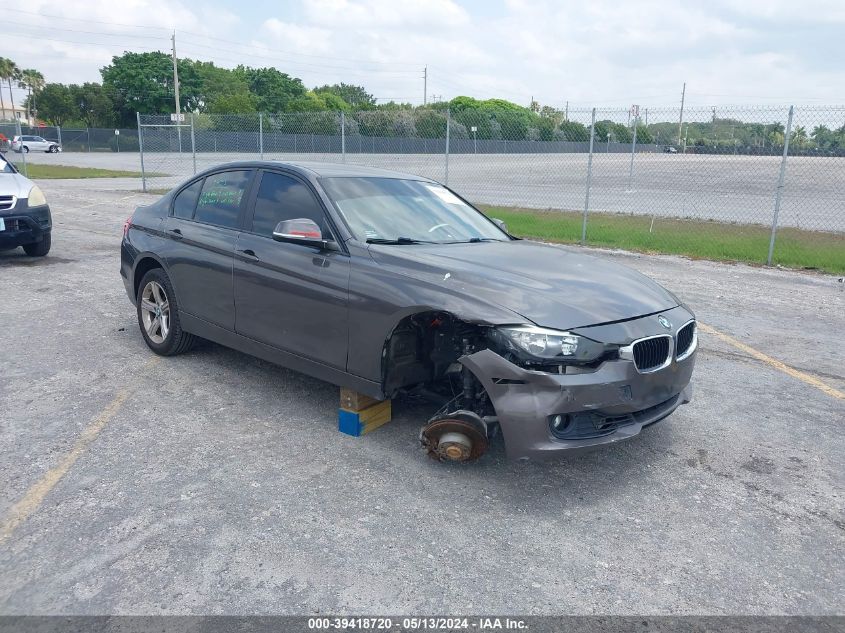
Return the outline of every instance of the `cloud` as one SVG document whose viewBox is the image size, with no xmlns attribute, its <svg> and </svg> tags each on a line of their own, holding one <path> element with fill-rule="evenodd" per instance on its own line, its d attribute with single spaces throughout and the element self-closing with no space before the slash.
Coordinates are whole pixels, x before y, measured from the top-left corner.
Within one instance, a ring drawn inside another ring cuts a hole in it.
<svg viewBox="0 0 845 633">
<path fill-rule="evenodd" d="M 284 43 L 284 49 L 297 50 L 307 50 L 312 55 L 332 52 L 331 41 L 333 32 L 329 29 L 313 26 L 307 26 L 284 22 L 276 18 L 271 18 L 264 21 L 259 30 L 259 36 L 272 42 Z M 266 48 L 265 44 L 260 44 L 260 40 L 253 41 Z"/>
<path fill-rule="evenodd" d="M 349 29 L 381 30 L 385 29 L 418 31 L 423 30 L 444 31 L 468 26 L 471 21 L 469 13 L 459 5 L 451 0 L 404 0 L 400 2 L 393 0 L 309 0 L 304 3 L 303 9 L 307 20 L 314 24 Z"/>
<path fill-rule="evenodd" d="M 577 1 L 535 0 L 304 0 L 266 5 L 236 5 L 230 0 L 228 7 L 175 0 L 94 0 L 74 4 L 32 0 L 25 10 L 67 17 L 67 21 L 8 11 L 6 19 L 27 24 L 22 35 L 5 34 L 19 66 L 40 68 L 49 81 L 78 82 L 99 80 L 99 68 L 125 50 L 169 50 L 170 29 L 176 27 L 178 53 L 231 67 L 239 63 L 275 67 L 301 78 L 309 86 L 345 81 L 364 85 L 379 98 L 421 102 L 423 93 L 422 67 L 428 66 L 428 94 L 450 98 L 462 93 L 485 98 L 500 96 L 526 105 L 531 98 L 554 107 L 603 105 L 623 108 L 633 103 L 676 105 L 685 80 L 688 104 L 845 101 L 845 71 L 841 66 L 840 32 L 845 19 L 845 5 L 839 0 L 807 0 L 799 5 L 783 0 L 713 0 L 709 3 L 642 0 L 624 3 L 608 0 Z"/>
</svg>

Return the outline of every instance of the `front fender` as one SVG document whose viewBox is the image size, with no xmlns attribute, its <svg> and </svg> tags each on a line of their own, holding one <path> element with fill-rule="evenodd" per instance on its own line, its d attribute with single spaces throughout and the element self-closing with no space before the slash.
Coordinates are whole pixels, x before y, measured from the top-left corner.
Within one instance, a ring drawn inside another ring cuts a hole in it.
<svg viewBox="0 0 845 633">
<path fill-rule="evenodd" d="M 348 372 L 369 380 L 382 382 L 382 356 L 385 342 L 399 323 L 412 314 L 435 311 L 448 313 L 465 322 L 490 325 L 521 323 L 526 320 L 510 310 L 474 297 L 471 290 L 446 279 L 439 281 L 414 279 L 381 266 L 367 255 L 353 252 L 354 263 L 350 277 L 349 300 L 349 350 L 347 368 Z"/>
</svg>

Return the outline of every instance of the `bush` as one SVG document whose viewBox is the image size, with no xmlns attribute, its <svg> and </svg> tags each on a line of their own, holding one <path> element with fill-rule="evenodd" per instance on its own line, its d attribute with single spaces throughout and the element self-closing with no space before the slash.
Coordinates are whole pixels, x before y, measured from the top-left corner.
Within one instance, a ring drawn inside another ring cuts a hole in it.
<svg viewBox="0 0 845 633">
<path fill-rule="evenodd" d="M 431 110 L 425 110 L 418 113 L 416 119 L 416 130 L 419 136 L 423 138 L 445 138 L 447 120 L 445 114 Z"/>
</svg>

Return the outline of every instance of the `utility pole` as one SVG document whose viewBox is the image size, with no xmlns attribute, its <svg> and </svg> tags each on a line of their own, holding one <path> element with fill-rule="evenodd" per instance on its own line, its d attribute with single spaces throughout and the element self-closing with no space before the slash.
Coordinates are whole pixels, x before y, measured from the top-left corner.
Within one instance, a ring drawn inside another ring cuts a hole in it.
<svg viewBox="0 0 845 633">
<path fill-rule="evenodd" d="M 565 113 L 564 120 L 567 121 L 568 121 L 568 114 L 569 106 L 568 101 L 567 99 L 565 106 Z"/>
<path fill-rule="evenodd" d="M 680 111 L 679 126 L 678 141 L 678 145 L 681 145 L 682 134 L 683 116 L 685 96 L 685 90 L 686 84 L 684 81 L 683 85 L 681 102 Z"/>
<path fill-rule="evenodd" d="M 179 122 L 180 106 L 179 89 L 178 70 L 176 52 L 176 48 L 175 29 L 172 35 L 172 59 L 174 83 L 175 99 L 175 103 L 177 118 L 177 125 Z"/>
<path fill-rule="evenodd" d="M 177 132 L 179 147 L 180 154 L 182 150 L 181 125 L 179 89 L 178 70 L 176 53 L 175 34 L 175 29 L 172 35 L 172 61 L 173 65 L 174 87 L 175 99 Z"/>
<path fill-rule="evenodd" d="M 425 66 L 424 69 L 423 80 L 424 78 L 424 98 L 423 105 L 427 105 L 427 66 Z"/>
</svg>

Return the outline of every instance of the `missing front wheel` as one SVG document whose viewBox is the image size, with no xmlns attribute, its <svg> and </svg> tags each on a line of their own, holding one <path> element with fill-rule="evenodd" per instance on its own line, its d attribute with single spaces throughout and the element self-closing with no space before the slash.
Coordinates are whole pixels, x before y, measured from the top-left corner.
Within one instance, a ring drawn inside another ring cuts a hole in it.
<svg viewBox="0 0 845 633">
<path fill-rule="evenodd" d="M 421 444 L 431 458 L 444 462 L 465 462 L 477 460 L 488 449 L 487 424 L 474 412 L 460 410 L 433 418 L 421 429 L 420 436 Z"/>
</svg>

